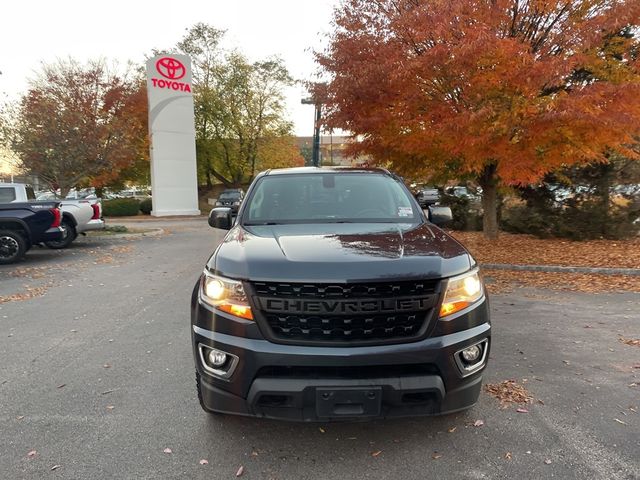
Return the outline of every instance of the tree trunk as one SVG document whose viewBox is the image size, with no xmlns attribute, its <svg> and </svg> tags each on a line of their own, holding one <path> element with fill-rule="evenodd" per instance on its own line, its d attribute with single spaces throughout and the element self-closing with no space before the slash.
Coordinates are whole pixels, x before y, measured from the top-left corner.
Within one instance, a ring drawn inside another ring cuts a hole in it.
<svg viewBox="0 0 640 480">
<path fill-rule="evenodd" d="M 610 188 L 612 183 L 614 172 L 614 168 L 612 163 L 607 163 L 598 165 L 597 170 L 597 175 L 598 177 L 596 181 L 597 194 L 600 200 L 600 210 L 605 219 L 602 223 L 601 230 L 601 235 L 609 239 L 611 228 L 611 221 L 610 217 L 611 211 L 611 201 Z"/>
<path fill-rule="evenodd" d="M 479 183 L 483 190 L 482 196 L 483 218 L 483 232 L 486 238 L 495 240 L 498 236 L 498 207 L 497 192 L 498 180 L 496 174 L 496 166 L 492 164 L 486 167 L 478 179 Z"/>
</svg>

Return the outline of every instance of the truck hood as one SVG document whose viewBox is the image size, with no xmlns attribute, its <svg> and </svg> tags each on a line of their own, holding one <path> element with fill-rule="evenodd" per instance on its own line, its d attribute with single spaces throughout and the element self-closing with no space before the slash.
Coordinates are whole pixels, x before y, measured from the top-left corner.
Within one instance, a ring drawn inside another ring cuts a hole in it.
<svg viewBox="0 0 640 480">
<path fill-rule="evenodd" d="M 230 231 L 208 262 L 207 267 L 212 272 L 233 278 L 253 281 L 306 282 L 328 283 L 333 282 L 374 281 L 383 279 L 440 278 L 456 275 L 469 270 L 473 261 L 467 251 L 460 244 L 438 228 L 429 224 L 340 224 L 333 223 L 309 225 L 277 225 L 244 227 L 237 225 Z"/>
</svg>

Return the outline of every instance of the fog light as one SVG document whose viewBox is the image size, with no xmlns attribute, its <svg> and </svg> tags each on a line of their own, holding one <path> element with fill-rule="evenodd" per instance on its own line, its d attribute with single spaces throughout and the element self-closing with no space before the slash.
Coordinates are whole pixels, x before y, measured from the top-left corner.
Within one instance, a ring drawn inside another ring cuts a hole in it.
<svg viewBox="0 0 640 480">
<path fill-rule="evenodd" d="M 479 345 L 475 345 L 462 350 L 461 355 L 464 361 L 471 364 L 478 360 L 480 358 L 482 351 Z"/>
<path fill-rule="evenodd" d="M 209 351 L 208 357 L 210 364 L 214 367 L 221 367 L 226 363 L 227 359 L 227 355 L 223 352 L 213 349 Z"/>
</svg>

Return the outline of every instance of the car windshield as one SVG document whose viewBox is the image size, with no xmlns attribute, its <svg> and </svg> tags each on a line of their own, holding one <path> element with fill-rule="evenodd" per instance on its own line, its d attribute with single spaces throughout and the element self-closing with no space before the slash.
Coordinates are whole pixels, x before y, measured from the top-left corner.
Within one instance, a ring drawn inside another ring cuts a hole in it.
<svg viewBox="0 0 640 480">
<path fill-rule="evenodd" d="M 329 173 L 269 175 L 261 178 L 252 192 L 243 216 L 243 225 L 259 225 L 285 223 L 364 223 L 379 222 L 402 223 L 419 223 L 422 219 L 419 210 L 415 207 L 410 196 L 400 182 L 385 174 L 369 172 L 346 173 Z"/>
<path fill-rule="evenodd" d="M 240 197 L 240 192 L 224 192 L 220 195 L 220 199 L 236 199 Z"/>
</svg>

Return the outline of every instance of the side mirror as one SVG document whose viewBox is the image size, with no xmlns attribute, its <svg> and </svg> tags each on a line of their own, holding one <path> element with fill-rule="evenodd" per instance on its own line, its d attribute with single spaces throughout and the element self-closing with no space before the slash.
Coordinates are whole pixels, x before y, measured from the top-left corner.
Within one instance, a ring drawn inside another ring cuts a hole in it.
<svg viewBox="0 0 640 480">
<path fill-rule="evenodd" d="M 232 227 L 232 212 L 231 208 L 223 207 L 216 207 L 211 210 L 208 218 L 208 222 L 211 227 L 219 229 L 228 230 Z"/>
<path fill-rule="evenodd" d="M 428 217 L 431 222 L 439 226 L 446 224 L 452 221 L 453 217 L 452 212 L 450 207 L 442 206 L 438 206 L 432 205 L 428 207 Z"/>
</svg>

